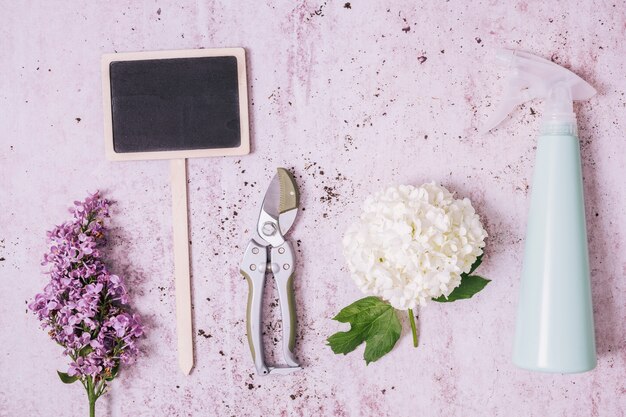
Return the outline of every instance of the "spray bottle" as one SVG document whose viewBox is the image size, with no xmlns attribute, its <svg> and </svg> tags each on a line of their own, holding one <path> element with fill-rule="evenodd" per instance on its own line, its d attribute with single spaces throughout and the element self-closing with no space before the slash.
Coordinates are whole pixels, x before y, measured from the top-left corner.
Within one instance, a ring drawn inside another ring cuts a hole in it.
<svg viewBox="0 0 626 417">
<path fill-rule="evenodd" d="M 587 372 L 596 366 L 596 356 L 586 228 L 580 156 L 576 117 L 573 111 L 573 100 L 587 100 L 596 94 L 595 89 L 572 72 L 552 62 L 524 52 L 504 50 L 498 54 L 499 61 L 510 70 L 509 82 L 504 92 L 504 100 L 486 124 L 484 131 L 489 131 L 501 123 L 518 105 L 534 99 L 545 99 L 545 109 L 538 142 L 527 228 L 513 356 L 514 365 L 528 370 L 559 373 Z"/>
</svg>

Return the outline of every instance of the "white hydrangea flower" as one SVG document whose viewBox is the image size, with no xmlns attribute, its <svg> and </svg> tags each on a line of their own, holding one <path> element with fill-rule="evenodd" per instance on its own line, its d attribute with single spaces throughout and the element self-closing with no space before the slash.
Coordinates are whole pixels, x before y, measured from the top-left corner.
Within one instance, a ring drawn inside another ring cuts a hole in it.
<svg viewBox="0 0 626 417">
<path fill-rule="evenodd" d="M 394 308 L 402 310 L 411 309 L 419 305 L 425 305 L 429 299 L 443 295 L 447 296 L 461 283 L 461 274 L 469 272 L 471 266 L 482 253 L 487 235 L 469 199 L 457 199 L 445 188 L 432 182 L 418 187 L 403 185 L 388 188 L 368 197 L 365 201 L 360 219 L 348 228 L 343 239 L 344 253 L 351 275 L 359 288 L 367 295 L 379 296 L 388 301 Z"/>
</svg>

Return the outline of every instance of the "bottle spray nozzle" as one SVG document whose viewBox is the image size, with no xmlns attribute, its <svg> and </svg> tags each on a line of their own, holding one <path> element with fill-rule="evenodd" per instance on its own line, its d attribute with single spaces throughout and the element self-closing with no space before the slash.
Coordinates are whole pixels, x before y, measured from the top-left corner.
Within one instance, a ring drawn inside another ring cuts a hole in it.
<svg viewBox="0 0 626 417">
<path fill-rule="evenodd" d="M 498 63 L 510 74 L 503 92 L 503 99 L 482 129 L 482 133 L 486 133 L 496 127 L 518 106 L 528 101 L 540 98 L 547 100 L 547 106 L 544 115 L 543 130 L 552 131 L 565 127 L 575 130 L 576 120 L 573 110 L 573 100 L 586 100 L 596 94 L 596 90 L 584 80 L 572 72 L 552 62 L 528 53 L 520 51 L 503 49 L 498 51 L 497 56 Z"/>
</svg>

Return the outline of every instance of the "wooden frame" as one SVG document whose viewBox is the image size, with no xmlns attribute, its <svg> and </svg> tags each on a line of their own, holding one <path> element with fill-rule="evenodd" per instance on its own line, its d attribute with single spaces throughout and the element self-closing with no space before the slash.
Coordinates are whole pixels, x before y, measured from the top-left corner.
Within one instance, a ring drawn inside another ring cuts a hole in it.
<svg viewBox="0 0 626 417">
<path fill-rule="evenodd" d="M 103 97 L 105 153 L 108 159 L 117 161 L 129 160 L 178 159 L 183 158 L 221 156 L 245 155 L 250 153 L 250 143 L 247 80 L 245 53 L 244 48 L 219 48 L 213 49 L 175 50 L 106 54 L 102 55 L 102 93 Z M 113 144 L 113 132 L 111 104 L 110 69 L 110 63 L 117 61 L 129 61 L 159 59 L 208 57 L 219 57 L 222 56 L 235 56 L 237 61 L 241 142 L 239 147 L 230 148 L 188 150 L 142 152 L 121 153 L 115 152 Z"/>
</svg>

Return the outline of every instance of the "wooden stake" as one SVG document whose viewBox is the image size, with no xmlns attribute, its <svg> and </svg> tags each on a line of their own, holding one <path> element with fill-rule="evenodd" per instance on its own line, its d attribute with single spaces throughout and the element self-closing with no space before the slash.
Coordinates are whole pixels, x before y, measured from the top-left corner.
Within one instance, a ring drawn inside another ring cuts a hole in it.
<svg viewBox="0 0 626 417">
<path fill-rule="evenodd" d="M 188 223 L 186 159 L 172 159 L 170 165 L 173 224 L 175 292 L 176 302 L 176 312 L 179 365 L 184 374 L 189 374 L 194 364 L 193 349 L 191 298 L 189 256 L 189 240 Z"/>
</svg>

